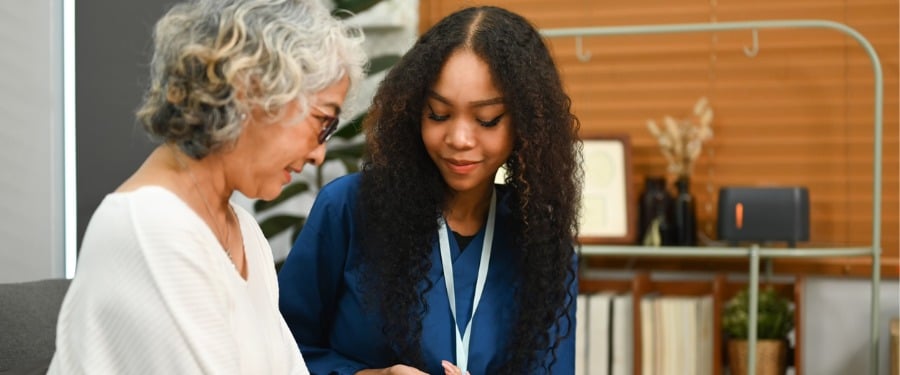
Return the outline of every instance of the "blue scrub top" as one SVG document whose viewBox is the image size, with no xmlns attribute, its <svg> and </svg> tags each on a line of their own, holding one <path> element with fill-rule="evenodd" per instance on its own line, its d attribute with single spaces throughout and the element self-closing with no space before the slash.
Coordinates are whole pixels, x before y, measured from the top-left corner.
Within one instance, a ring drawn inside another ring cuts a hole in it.
<svg viewBox="0 0 900 375">
<path fill-rule="evenodd" d="M 302 231 L 279 273 L 280 309 L 298 344 L 311 374 L 352 374 L 363 369 L 388 367 L 397 364 L 397 356 L 381 331 L 382 321 L 375 314 L 363 308 L 359 269 L 359 241 L 355 219 L 360 178 L 357 173 L 336 179 L 320 191 Z M 473 375 L 491 374 L 502 368 L 501 353 L 511 335 L 515 311 L 513 283 L 515 276 L 512 242 L 507 234 L 510 212 L 506 203 L 508 196 L 502 186 L 498 186 L 498 204 L 493 247 L 487 279 L 482 298 L 474 317 L 469 357 L 469 372 Z M 431 253 L 432 268 L 427 275 L 433 286 L 424 296 L 429 307 L 422 323 L 422 349 L 427 366 L 423 371 L 433 374 L 444 374 L 440 360 L 455 362 L 455 333 L 443 278 L 439 247 L 435 235 Z M 477 273 L 484 236 L 484 227 L 464 250 L 460 252 L 454 236 L 450 236 L 451 250 L 460 331 L 464 331 L 471 312 Z M 551 374 L 574 374 L 574 328 L 558 347 L 556 361 L 551 369 Z M 569 320 L 561 319 L 550 334 L 568 330 Z M 575 304 L 571 303 L 569 314 L 574 325 Z M 577 282 L 573 282 L 570 296 L 577 295 Z M 552 358 L 548 355 L 545 360 L 548 364 Z"/>
</svg>

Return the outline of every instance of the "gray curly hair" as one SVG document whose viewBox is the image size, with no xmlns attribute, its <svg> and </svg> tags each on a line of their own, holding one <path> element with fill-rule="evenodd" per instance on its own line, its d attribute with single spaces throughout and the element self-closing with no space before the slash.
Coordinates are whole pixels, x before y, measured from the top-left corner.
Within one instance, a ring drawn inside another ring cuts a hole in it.
<svg viewBox="0 0 900 375">
<path fill-rule="evenodd" d="M 303 113 L 308 113 L 310 97 L 348 76 L 352 87 L 363 78 L 366 59 L 362 46 L 362 33 L 347 26 L 332 16 L 319 0 L 194 0 L 173 6 L 157 23 L 154 30 L 154 53 L 151 62 L 150 86 L 137 113 L 138 120 L 152 137 L 158 141 L 173 142 L 187 154 L 199 160 L 236 139 L 240 133 L 242 116 L 250 112 L 250 108 L 261 108 L 268 116 L 278 116 L 285 105 L 298 99 Z"/>
</svg>

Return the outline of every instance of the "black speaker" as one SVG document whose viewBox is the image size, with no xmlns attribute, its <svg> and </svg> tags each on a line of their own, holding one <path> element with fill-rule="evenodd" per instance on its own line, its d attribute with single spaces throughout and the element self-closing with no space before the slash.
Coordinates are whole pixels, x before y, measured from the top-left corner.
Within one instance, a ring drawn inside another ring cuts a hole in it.
<svg viewBox="0 0 900 375">
<path fill-rule="evenodd" d="M 809 197 L 807 189 L 803 187 L 722 187 L 719 192 L 718 203 L 718 239 L 732 242 L 745 241 L 765 242 L 772 241 L 786 241 L 793 245 L 796 241 L 809 241 Z"/>
</svg>

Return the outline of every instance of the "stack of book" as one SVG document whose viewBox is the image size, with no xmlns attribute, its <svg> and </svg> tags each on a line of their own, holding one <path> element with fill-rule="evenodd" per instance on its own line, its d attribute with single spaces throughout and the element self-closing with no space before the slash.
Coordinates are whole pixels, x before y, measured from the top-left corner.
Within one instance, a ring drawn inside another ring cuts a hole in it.
<svg viewBox="0 0 900 375">
<path fill-rule="evenodd" d="M 694 297 L 649 295 L 641 298 L 639 316 L 635 316 L 632 293 L 621 294 L 602 292 L 578 295 L 576 322 L 576 375 L 633 375 L 635 359 L 634 319 L 639 319 L 641 328 L 640 356 L 641 374 L 646 375 L 694 374 L 699 375 L 711 375 L 713 371 L 713 296 Z"/>
<path fill-rule="evenodd" d="M 713 302 L 712 296 L 694 297 L 668 296 L 645 296 L 641 301 L 641 366 L 643 375 L 667 375 L 686 374 L 711 375 L 713 371 Z"/>
<path fill-rule="evenodd" d="M 633 371 L 633 307 L 632 294 L 596 293 L 585 295 L 579 295 L 577 315 L 576 334 L 576 375 L 631 375 Z"/>
</svg>

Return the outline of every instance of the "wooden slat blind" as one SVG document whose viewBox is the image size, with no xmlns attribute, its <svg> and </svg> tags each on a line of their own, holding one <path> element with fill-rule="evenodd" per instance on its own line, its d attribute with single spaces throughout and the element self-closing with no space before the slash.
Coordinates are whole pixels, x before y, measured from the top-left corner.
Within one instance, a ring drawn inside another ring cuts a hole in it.
<svg viewBox="0 0 900 375">
<path fill-rule="evenodd" d="M 636 192 L 642 191 L 644 175 L 665 173 L 666 164 L 645 126 L 647 119 L 661 120 L 663 116 L 686 117 L 699 96 L 707 96 L 715 113 L 714 138 L 707 143 L 692 175 L 692 191 L 696 196 L 699 227 L 708 238 L 716 238 L 715 227 L 717 192 L 721 186 L 807 186 L 811 201 L 811 240 L 805 246 L 869 245 L 872 233 L 873 76 L 869 59 L 853 39 L 833 30 L 805 29 L 760 29 L 758 56 L 746 57 L 743 47 L 751 45 L 751 31 L 583 38 L 583 48 L 592 54 L 588 63 L 576 59 L 574 38 L 554 38 L 548 40 L 582 125 L 582 137 L 611 133 L 625 133 L 631 135 Z M 862 33 L 879 53 L 884 74 L 883 190 L 881 219 L 884 274 L 897 277 L 900 240 L 898 163 L 898 1 L 892 0 L 675 0 L 665 1 L 499 0 L 490 2 L 522 14 L 540 28 L 735 21 L 767 19 L 825 19 L 844 23 Z M 865 273 L 868 261 L 836 259 L 815 259 L 780 263 L 787 267 L 829 273 Z M 474 2 L 459 0 L 430 0 L 420 2 L 420 29 L 427 29 L 443 16 Z M 847 271 L 846 264 L 853 264 L 858 269 Z"/>
</svg>

